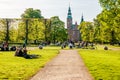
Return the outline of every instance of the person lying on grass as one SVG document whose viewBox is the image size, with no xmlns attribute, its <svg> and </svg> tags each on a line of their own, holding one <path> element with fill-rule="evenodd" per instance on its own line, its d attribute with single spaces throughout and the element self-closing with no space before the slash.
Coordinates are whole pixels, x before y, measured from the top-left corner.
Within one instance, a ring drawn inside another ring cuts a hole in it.
<svg viewBox="0 0 120 80">
<path fill-rule="evenodd" d="M 31 59 L 40 57 L 38 56 L 40 55 L 36 55 L 32 54 L 33 55 L 27 54 L 27 50 L 26 47 L 22 48 L 21 47 L 17 47 L 16 49 L 15 56 L 27 58 L 25 59 Z"/>
</svg>

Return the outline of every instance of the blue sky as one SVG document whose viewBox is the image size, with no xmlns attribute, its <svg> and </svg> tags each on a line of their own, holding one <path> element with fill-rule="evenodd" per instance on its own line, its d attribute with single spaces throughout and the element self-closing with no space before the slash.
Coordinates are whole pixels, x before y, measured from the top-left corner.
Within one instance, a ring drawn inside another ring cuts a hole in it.
<svg viewBox="0 0 120 80">
<path fill-rule="evenodd" d="M 102 9 L 101 8 L 98 2 L 98 0 L 0 0 L 0 18 L 20 18 L 20 15 L 24 12 L 26 8 L 30 8 L 39 9 L 41 10 L 42 14 L 45 18 L 49 18 L 53 16 L 59 16 L 59 18 L 65 22 L 66 22 L 66 20 L 69 4 L 70 4 L 72 12 L 73 22 L 77 21 L 78 23 L 78 25 L 81 19 L 81 15 L 83 14 L 85 21 L 92 21 L 96 16 L 97 15 L 101 12 Z"/>
</svg>

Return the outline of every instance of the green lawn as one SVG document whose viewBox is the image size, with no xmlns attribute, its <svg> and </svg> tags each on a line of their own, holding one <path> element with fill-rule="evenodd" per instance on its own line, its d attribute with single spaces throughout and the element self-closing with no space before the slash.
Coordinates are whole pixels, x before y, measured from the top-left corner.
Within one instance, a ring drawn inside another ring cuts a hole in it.
<svg viewBox="0 0 120 80">
<path fill-rule="evenodd" d="M 49 61 L 59 53 L 60 47 L 55 47 L 51 46 L 53 47 L 44 47 L 44 49 L 40 50 L 36 47 L 27 48 L 29 49 L 28 52 L 30 54 L 34 54 L 41 55 L 41 57 L 37 59 L 27 59 L 20 57 L 15 57 L 14 54 L 16 52 L 1 52 L 0 50 L 0 80 L 23 80 L 28 79 L 36 73 Z M 108 46 L 110 50 L 103 50 L 104 45 L 97 45 L 97 49 L 96 50 L 82 49 L 78 49 L 79 52 L 90 72 L 95 79 L 96 80 L 120 80 L 120 47 L 115 47 L 107 45 Z M 67 47 L 66 49 L 68 49 Z"/>
<path fill-rule="evenodd" d="M 41 68 L 51 59 L 56 56 L 59 52 L 59 48 L 57 47 L 47 47 L 42 50 L 40 50 L 34 47 L 35 48 L 28 48 L 31 49 L 27 52 L 30 54 L 35 54 L 40 55 L 42 56 L 37 59 L 27 59 L 20 57 L 15 57 L 14 54 L 16 52 L 1 52 L 0 50 L 0 80 L 23 80 L 28 79 L 32 76 Z"/>
<path fill-rule="evenodd" d="M 110 50 L 103 50 L 103 47 L 102 49 L 100 45 L 99 48 L 97 45 L 98 49 L 96 50 L 79 50 L 79 52 L 84 61 L 90 72 L 94 78 L 96 80 L 120 80 L 120 48 L 117 47 L 117 50 L 116 49 L 114 50 L 115 47 L 107 46 L 111 48 Z"/>
</svg>

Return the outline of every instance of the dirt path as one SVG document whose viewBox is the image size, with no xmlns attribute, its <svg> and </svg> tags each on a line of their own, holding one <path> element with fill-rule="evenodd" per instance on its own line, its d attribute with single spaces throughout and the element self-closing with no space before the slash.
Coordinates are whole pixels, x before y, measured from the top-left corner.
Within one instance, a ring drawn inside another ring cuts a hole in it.
<svg viewBox="0 0 120 80">
<path fill-rule="evenodd" d="M 32 76 L 31 80 L 93 80 L 93 79 L 89 73 L 82 60 L 76 50 L 61 50 L 59 55 L 50 62 L 42 69 L 33 77 Z"/>
</svg>

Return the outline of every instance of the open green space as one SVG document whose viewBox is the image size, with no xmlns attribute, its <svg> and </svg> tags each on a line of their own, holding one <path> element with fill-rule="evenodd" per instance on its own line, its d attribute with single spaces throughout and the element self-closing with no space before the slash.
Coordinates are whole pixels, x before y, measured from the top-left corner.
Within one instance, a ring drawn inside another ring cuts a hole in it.
<svg viewBox="0 0 120 80">
<path fill-rule="evenodd" d="M 22 80 L 29 79 L 35 74 L 49 61 L 59 53 L 59 50 L 62 48 L 58 47 L 51 46 L 49 47 L 45 47 L 41 50 L 37 48 L 39 47 L 27 47 L 28 51 L 28 54 L 33 54 L 40 55 L 42 56 L 36 59 L 26 59 L 22 57 L 15 57 L 14 54 L 16 52 L 12 51 L 3 51 L 5 52 L 0 51 L 0 80 Z M 93 50 L 87 49 L 77 49 L 83 59 L 91 74 L 94 78 L 96 80 L 120 80 L 120 61 L 120 47 L 116 46 L 113 46 L 107 45 L 109 50 L 104 50 L 104 46 L 106 45 L 96 45 L 97 49 Z M 68 47 L 64 49 L 69 49 Z"/>
<path fill-rule="evenodd" d="M 59 53 L 59 47 L 45 47 L 45 48 L 41 50 L 35 47 L 28 47 L 28 54 L 33 54 L 40 55 L 42 56 L 36 59 L 26 59 L 22 57 L 15 57 L 14 54 L 16 52 L 11 51 L 11 52 L 8 51 L 4 52 L 0 51 L 0 80 L 23 80 L 28 79 L 36 73 L 37 73 L 37 71 L 43 67 L 44 67 L 45 64 Z"/>
<path fill-rule="evenodd" d="M 103 45 L 99 45 L 96 50 L 89 50 L 83 49 L 79 50 L 79 52 L 85 63 L 88 68 L 88 69 L 93 77 L 94 77 L 95 80 L 120 80 L 120 47 L 111 46 L 107 45 L 109 48 L 109 50 L 103 50 Z"/>
</svg>

